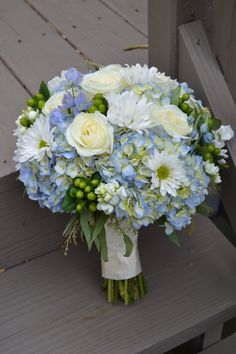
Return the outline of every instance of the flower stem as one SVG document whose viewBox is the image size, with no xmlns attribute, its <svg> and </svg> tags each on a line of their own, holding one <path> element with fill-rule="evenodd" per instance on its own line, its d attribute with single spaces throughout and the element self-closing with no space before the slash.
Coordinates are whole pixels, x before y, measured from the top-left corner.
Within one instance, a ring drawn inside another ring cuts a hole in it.
<svg viewBox="0 0 236 354">
<path fill-rule="evenodd" d="M 140 291 L 140 294 L 143 299 L 145 295 L 143 283 L 143 278 L 141 273 L 139 274 L 138 275 L 138 283 Z"/>
<path fill-rule="evenodd" d="M 147 287 L 145 279 L 142 272 L 135 277 L 123 280 L 103 279 L 102 287 L 107 291 L 107 299 L 108 303 L 117 303 L 119 299 L 123 301 L 125 305 L 132 304 L 141 297 L 142 300 L 147 293 Z"/>
<path fill-rule="evenodd" d="M 124 290 L 125 288 L 124 292 L 125 290 L 124 301 L 125 305 L 128 305 L 129 304 L 129 300 L 128 287 L 128 279 L 127 279 L 125 280 L 124 281 Z"/>
</svg>

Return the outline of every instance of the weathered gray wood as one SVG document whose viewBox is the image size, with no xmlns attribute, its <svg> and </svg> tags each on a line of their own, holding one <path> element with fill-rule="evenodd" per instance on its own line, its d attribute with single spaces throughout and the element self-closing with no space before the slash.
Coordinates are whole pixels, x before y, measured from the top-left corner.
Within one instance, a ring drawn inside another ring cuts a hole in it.
<svg viewBox="0 0 236 354">
<path fill-rule="evenodd" d="M 85 245 L 80 244 L 66 259 L 60 250 L 32 261 L 1 274 L 0 303 L 0 346 L 3 353 L 8 354 L 56 353 L 101 353 L 108 354 L 117 353 L 121 354 L 144 353 L 160 354 L 208 330 L 215 325 L 236 315 L 236 251 L 232 246 L 207 218 L 197 217 L 197 231 L 191 236 L 181 235 L 182 249 L 177 248 L 163 236 L 162 232 L 155 225 L 142 235 L 140 241 L 140 249 L 144 272 L 147 278 L 150 292 L 144 301 L 128 307 L 121 305 L 114 306 L 106 304 L 105 295 L 99 287 L 100 264 L 98 254 L 93 252 L 88 254 Z"/>
<path fill-rule="evenodd" d="M 0 31 L 1 35 L 0 50 L 1 55 L 4 60 L 23 83 L 25 84 L 29 91 L 37 92 L 41 80 L 49 80 L 63 69 L 72 66 L 77 66 L 82 70 L 86 69 L 84 60 L 58 33 L 29 7 L 24 1 L 20 0 L 11 1 L 5 0 L 1 0 L 0 5 Z"/>
<path fill-rule="evenodd" d="M 228 87 L 220 70 L 217 62 L 212 52 L 202 25 L 200 21 L 196 21 L 180 26 L 179 51 L 179 71 L 178 76 L 181 81 L 187 81 L 195 90 L 196 96 L 201 98 L 205 105 L 209 105 L 215 116 L 220 118 L 226 124 L 230 124 L 236 132 L 236 108 Z M 232 183 L 224 183 L 222 196 L 223 202 L 233 227 L 236 231 L 235 206 L 234 201 L 236 197 L 236 191 Z M 236 136 L 227 145 L 231 156 L 232 166 L 231 170 L 227 170 L 226 177 L 227 182 L 233 181 L 235 177 L 236 159 Z"/>
<path fill-rule="evenodd" d="M 191 16 L 188 20 L 201 20 L 205 30 L 213 51 L 219 62 L 234 99 L 236 99 L 236 90 L 235 86 L 236 78 L 236 71 L 234 63 L 236 59 L 235 42 L 235 36 L 236 4 L 235 0 L 213 0 L 209 1 L 201 0 L 196 1 L 194 0 L 181 0 L 180 11 L 185 18 L 181 23 L 189 22 L 186 17 L 187 13 Z"/>
<path fill-rule="evenodd" d="M 206 348 L 220 341 L 221 339 L 223 327 L 223 323 L 222 323 L 218 325 L 217 326 L 212 328 L 204 334 L 203 344 L 203 348 Z"/>
<path fill-rule="evenodd" d="M 143 63 L 147 63 L 147 51 L 139 49 L 140 50 L 124 52 L 123 49 L 131 45 L 138 44 L 146 42 L 146 38 L 120 17 L 97 0 L 59 0 L 28 0 L 40 13 L 57 27 L 61 32 L 65 34 L 68 38 L 85 56 L 102 65 L 114 63 L 127 64 L 133 64 L 137 62 Z"/>
<path fill-rule="evenodd" d="M 178 29 L 177 27 L 180 20 L 178 17 L 179 1 L 181 0 L 149 0 L 148 5 L 148 27 L 149 49 L 149 65 L 152 66 L 153 65 L 158 67 L 158 69 L 175 78 L 177 74 L 177 37 Z"/>
<path fill-rule="evenodd" d="M 219 343 L 201 352 L 203 354 L 234 354 L 236 349 L 236 334 L 226 338 Z"/>
<path fill-rule="evenodd" d="M 0 179 L 0 214 L 1 220 L 0 245 L 0 268 L 8 268 L 28 260 L 56 249 L 63 243 L 62 234 L 68 219 L 67 216 L 58 214 L 56 215 L 46 209 L 41 209 L 36 202 L 30 201 L 26 195 L 24 197 L 24 192 L 23 185 L 16 180 L 18 174 L 14 173 Z"/>
<path fill-rule="evenodd" d="M 114 12 L 118 14 L 124 19 L 132 25 L 136 29 L 144 35 L 147 36 L 148 29 L 147 31 L 148 23 L 147 12 L 148 0 L 130 0 L 126 1 L 120 0 L 99 0 L 103 3 L 110 8 L 114 10 Z"/>
<path fill-rule="evenodd" d="M 235 27 L 236 21 L 236 4 L 235 0 L 213 0 L 209 1 L 201 0 L 170 0 L 166 1 L 154 0 L 149 0 L 149 64 L 158 66 L 162 70 L 169 74 L 176 76 L 177 54 L 178 51 L 176 47 L 177 37 L 177 29 L 178 25 L 190 22 L 196 20 L 201 20 L 203 24 L 212 47 L 213 52 L 220 64 L 220 65 L 235 101 L 236 99 L 236 69 L 234 64 L 236 60 L 236 52 L 235 47 L 236 35 Z"/>
<path fill-rule="evenodd" d="M 230 89 L 236 103 L 236 64 L 235 66 L 236 58 L 236 3 L 234 0 L 234 7 L 232 13 L 232 20 L 231 35 L 230 39 L 228 43 L 228 54 L 227 71 L 225 71 L 225 75 L 230 88 Z"/>
<path fill-rule="evenodd" d="M 15 164 L 12 159 L 14 153 L 15 147 L 15 137 L 13 137 L 13 129 L 15 129 L 15 121 L 25 104 L 28 94 L 22 86 L 10 72 L 2 62 L 0 61 L 0 126 L 0 178 L 14 171 L 14 166 Z"/>
<path fill-rule="evenodd" d="M 179 52 L 179 65 L 178 76 L 180 80 L 186 80 L 195 89 L 196 95 L 202 99 L 205 104 L 210 106 L 214 114 L 223 120 L 226 124 L 230 124 L 235 131 L 236 129 L 236 107 L 224 78 L 220 70 L 217 62 L 213 54 L 204 30 L 201 21 L 195 21 L 181 26 L 180 25 Z M 234 138 L 228 144 L 231 155 L 236 167 L 236 139 Z"/>
</svg>

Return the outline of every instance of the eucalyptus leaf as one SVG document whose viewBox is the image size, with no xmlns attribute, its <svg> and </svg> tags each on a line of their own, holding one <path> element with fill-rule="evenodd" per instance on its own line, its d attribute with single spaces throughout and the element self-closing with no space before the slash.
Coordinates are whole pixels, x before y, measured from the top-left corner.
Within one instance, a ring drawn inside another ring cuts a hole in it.
<svg viewBox="0 0 236 354">
<path fill-rule="evenodd" d="M 126 251 L 124 255 L 125 257 L 129 257 L 132 252 L 133 248 L 133 243 L 129 236 L 127 234 L 123 233 L 124 241 L 126 249 Z"/>
<path fill-rule="evenodd" d="M 86 211 L 80 214 L 80 223 L 82 231 L 87 243 L 89 250 L 91 247 L 91 236 L 92 238 L 91 229 L 89 223 L 89 215 L 88 211 Z"/>
<path fill-rule="evenodd" d="M 168 238 L 168 239 L 176 245 L 176 246 L 181 247 L 181 244 L 179 238 L 175 232 L 174 232 L 166 237 Z"/>
<path fill-rule="evenodd" d="M 106 222 L 108 218 L 108 216 L 107 215 L 103 213 L 99 213 L 96 219 L 96 222 L 95 227 L 93 231 L 92 238 L 91 242 L 93 243 L 96 239 L 100 233 Z"/>
<path fill-rule="evenodd" d="M 100 252 L 101 248 L 100 242 L 99 238 L 96 238 L 94 241 L 96 247 L 98 252 Z"/>
<path fill-rule="evenodd" d="M 50 92 L 45 81 L 42 81 L 40 85 L 39 92 L 40 93 L 44 96 L 45 100 L 48 100 L 50 97 Z"/>
<path fill-rule="evenodd" d="M 181 87 L 180 86 L 176 87 L 173 91 L 172 98 L 171 96 L 171 101 L 170 103 L 174 105 L 178 106 L 180 97 Z"/>
<path fill-rule="evenodd" d="M 101 251 L 101 256 L 104 262 L 107 262 L 108 260 L 108 252 L 106 238 L 106 232 L 104 226 L 99 235 L 99 236 Z"/>
</svg>

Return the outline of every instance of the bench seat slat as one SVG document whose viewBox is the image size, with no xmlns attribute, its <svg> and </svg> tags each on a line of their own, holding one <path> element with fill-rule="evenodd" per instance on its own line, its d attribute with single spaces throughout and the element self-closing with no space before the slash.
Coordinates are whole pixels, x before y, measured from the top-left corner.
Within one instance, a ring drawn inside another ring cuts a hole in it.
<svg viewBox="0 0 236 354">
<path fill-rule="evenodd" d="M 144 272 L 147 278 L 150 292 L 144 301 L 128 307 L 121 305 L 114 306 L 106 304 L 105 295 L 99 286 L 100 265 L 99 256 L 96 252 L 87 253 L 85 245 L 81 244 L 65 258 L 60 250 L 0 274 L 1 279 L 0 298 L 5 299 L 0 304 L 0 346 L 4 354 L 17 353 L 31 354 L 33 347 L 35 353 L 118 353 L 122 354 L 143 353 L 162 353 L 206 331 L 210 328 L 236 315 L 236 252 L 234 248 L 207 218 L 197 217 L 197 230 L 191 235 L 181 235 L 182 249 L 177 248 L 166 239 L 155 225 L 141 234 L 140 241 L 140 249 Z"/>
</svg>

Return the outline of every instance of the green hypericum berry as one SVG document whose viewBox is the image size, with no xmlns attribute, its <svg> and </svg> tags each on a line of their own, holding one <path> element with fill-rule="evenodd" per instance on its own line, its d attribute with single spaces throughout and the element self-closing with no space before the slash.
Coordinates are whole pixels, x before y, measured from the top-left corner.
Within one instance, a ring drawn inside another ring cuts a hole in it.
<svg viewBox="0 0 236 354">
<path fill-rule="evenodd" d="M 92 187 L 88 185 L 84 188 L 85 193 L 88 193 L 92 191 Z"/>
<path fill-rule="evenodd" d="M 40 100 L 37 105 L 38 109 L 41 110 L 42 110 L 45 104 L 45 101 L 41 100 Z"/>
<path fill-rule="evenodd" d="M 25 127 L 28 127 L 30 123 L 28 119 L 27 118 L 23 116 L 20 120 L 20 124 Z"/>
<path fill-rule="evenodd" d="M 99 93 L 97 93 L 94 97 L 94 99 L 103 99 L 103 94 Z"/>
<path fill-rule="evenodd" d="M 210 153 L 214 153 L 215 149 L 215 146 L 213 144 L 209 144 L 207 147 L 207 149 Z"/>
<path fill-rule="evenodd" d="M 88 207 L 89 211 L 94 212 L 98 209 L 97 208 L 96 203 L 92 203 L 94 202 L 90 203 L 89 203 Z"/>
<path fill-rule="evenodd" d="M 82 182 L 82 179 L 78 177 L 78 179 L 77 177 L 74 181 L 74 185 L 75 187 L 79 187 L 80 182 Z"/>
<path fill-rule="evenodd" d="M 87 194 L 87 199 L 91 201 L 97 200 L 96 199 L 96 194 L 93 192 L 91 192 Z"/>
<path fill-rule="evenodd" d="M 193 110 L 190 106 L 187 112 L 187 113 L 189 116 L 192 112 Z"/>
<path fill-rule="evenodd" d="M 93 105 L 90 107 L 89 107 L 88 111 L 89 113 L 93 113 L 99 109 L 95 106 Z"/>
<path fill-rule="evenodd" d="M 213 157 L 211 153 L 207 152 L 204 156 L 205 160 L 208 160 L 209 162 L 213 162 Z"/>
<path fill-rule="evenodd" d="M 73 199 L 75 197 L 77 190 L 75 187 L 72 187 L 71 189 L 70 187 L 69 194 Z"/>
<path fill-rule="evenodd" d="M 217 155 L 219 155 L 221 151 L 219 147 L 218 149 L 217 146 L 214 150 L 214 154 Z"/>
<path fill-rule="evenodd" d="M 78 187 L 81 189 L 84 189 L 86 186 L 87 185 L 85 181 L 82 181 L 80 182 Z"/>
<path fill-rule="evenodd" d="M 84 204 L 77 204 L 76 208 L 77 212 L 81 213 L 82 212 L 84 208 Z"/>
<path fill-rule="evenodd" d="M 105 104 L 100 104 L 98 108 L 99 111 L 103 114 L 105 114 L 107 112 L 107 108 Z"/>
<path fill-rule="evenodd" d="M 190 96 L 188 93 L 186 93 L 182 95 L 182 100 L 185 101 L 189 100 Z"/>
<path fill-rule="evenodd" d="M 84 195 L 83 191 L 79 190 L 77 190 L 75 195 L 77 199 L 81 199 L 85 196 Z"/>
<path fill-rule="evenodd" d="M 180 108 L 183 112 L 187 113 L 189 108 L 189 105 L 186 103 L 184 102 L 180 104 Z"/>
<path fill-rule="evenodd" d="M 94 99 L 93 101 L 93 105 L 97 107 L 99 107 L 99 105 L 103 104 L 103 100 L 101 99 Z"/>
<path fill-rule="evenodd" d="M 96 179 L 92 179 L 91 182 L 91 183 L 93 187 L 97 187 L 99 185 L 100 181 Z"/>
<path fill-rule="evenodd" d="M 27 101 L 27 105 L 31 107 L 34 107 L 36 103 L 35 99 L 31 97 L 31 99 L 30 97 Z"/>
<path fill-rule="evenodd" d="M 44 96 L 40 93 L 38 93 L 37 92 L 36 97 L 38 101 L 43 100 L 44 100 Z"/>
</svg>

